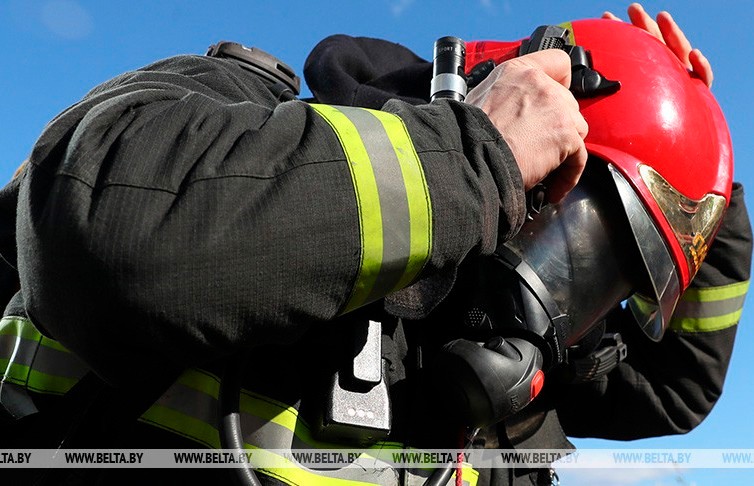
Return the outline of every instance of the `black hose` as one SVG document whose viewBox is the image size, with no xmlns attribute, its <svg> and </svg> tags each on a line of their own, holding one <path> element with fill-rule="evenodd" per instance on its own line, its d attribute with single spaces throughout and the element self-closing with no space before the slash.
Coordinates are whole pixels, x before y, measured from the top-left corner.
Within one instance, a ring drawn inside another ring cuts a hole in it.
<svg viewBox="0 0 754 486">
<path fill-rule="evenodd" d="M 434 470 L 433 472 L 421 486 L 445 486 L 451 477 L 455 469 L 456 464 L 452 462 L 448 462 L 443 466 Z M 477 428 L 472 430 L 470 435 L 465 439 L 464 450 L 468 451 L 471 447 L 475 438 L 481 429 Z"/>
<path fill-rule="evenodd" d="M 445 486 L 448 482 L 452 475 L 455 469 L 455 463 L 449 462 L 442 467 L 435 469 L 431 475 L 423 484 L 423 486 Z"/>
<path fill-rule="evenodd" d="M 243 436 L 240 417 L 239 406 L 242 372 L 246 360 L 240 355 L 230 357 L 227 361 L 220 384 L 218 404 L 218 427 L 222 449 L 231 449 L 239 455 L 245 453 Z M 234 468 L 236 483 L 241 486 L 262 486 L 250 464 L 244 462 L 241 466 Z"/>
</svg>

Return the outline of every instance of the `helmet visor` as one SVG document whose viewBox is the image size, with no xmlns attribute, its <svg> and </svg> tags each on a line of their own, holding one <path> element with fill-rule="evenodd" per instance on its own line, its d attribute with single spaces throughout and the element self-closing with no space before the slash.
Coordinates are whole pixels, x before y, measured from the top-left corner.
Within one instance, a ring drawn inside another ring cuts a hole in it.
<svg viewBox="0 0 754 486">
<path fill-rule="evenodd" d="M 611 173 L 627 216 L 632 233 L 651 284 L 650 288 L 638 291 L 628 300 L 628 306 L 641 327 L 648 337 L 656 341 L 660 339 L 680 297 L 681 287 L 679 276 L 670 251 L 663 238 L 635 191 L 621 173 L 611 165 L 607 166 Z"/>
</svg>

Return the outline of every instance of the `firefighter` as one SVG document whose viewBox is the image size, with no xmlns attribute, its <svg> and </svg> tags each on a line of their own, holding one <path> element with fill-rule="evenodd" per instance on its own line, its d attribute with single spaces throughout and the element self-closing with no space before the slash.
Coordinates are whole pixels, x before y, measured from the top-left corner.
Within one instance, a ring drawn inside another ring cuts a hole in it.
<svg viewBox="0 0 754 486">
<path fill-rule="evenodd" d="M 705 395 L 703 407 L 679 429 L 693 427 L 714 402 L 707 390 L 720 390 L 748 277 L 750 239 L 740 188 L 731 189 L 730 140 L 715 101 L 699 90 L 700 80 L 678 78 L 702 103 L 693 130 L 714 128 L 703 148 L 686 140 L 700 157 L 696 186 L 678 174 L 677 145 L 657 154 L 632 152 L 629 142 L 608 130 L 608 117 L 597 105 L 578 106 L 565 88 L 570 85 L 570 60 L 560 51 L 542 51 L 502 63 L 470 96 L 474 105 L 444 102 L 416 106 L 403 100 L 381 102 L 415 88 L 383 81 L 325 95 L 327 59 L 315 51 L 312 58 L 326 73 L 308 76 L 319 103 L 283 102 L 287 88 L 224 51 L 225 57 L 172 58 L 102 84 L 46 128 L 21 175 L 7 188 L 4 203 L 17 208 L 17 258 L 13 251 L 5 259 L 18 266 L 21 287 L 6 310 L 3 336 L 13 349 L 0 395 L 15 434 L 2 434 L 16 447 L 220 447 L 225 442 L 216 430 L 222 368 L 232 358 L 245 370 L 240 401 L 243 441 L 261 449 L 314 448 L 343 440 L 379 449 L 397 442 L 412 447 L 455 447 L 453 417 L 415 409 L 413 393 L 431 381 L 422 362 L 438 356 L 439 344 L 466 333 L 464 310 L 451 311 L 448 306 L 469 299 L 465 287 L 504 245 L 541 276 L 536 255 L 515 236 L 531 208 L 523 194 L 549 175 L 543 216 L 532 215 L 533 223 L 579 201 L 612 200 L 624 233 L 633 238 L 624 255 L 634 265 L 627 271 L 625 262 L 601 276 L 627 284 L 603 298 L 594 316 L 576 318 L 575 301 L 557 296 L 546 279 L 539 295 L 573 316 L 561 338 L 552 339 L 546 322 L 541 349 L 554 373 L 569 371 L 552 345 L 584 346 L 584 341 L 597 328 L 593 319 L 609 315 L 607 326 L 637 330 L 636 347 L 678 351 L 667 358 L 680 377 L 659 376 L 672 392 L 682 385 L 690 396 Z M 372 389 L 391 411 L 374 427 L 349 427 L 326 405 L 349 393 L 332 377 L 342 377 L 356 344 L 377 347 L 380 369 Z M 553 401 L 568 421 L 579 409 L 556 398 L 537 399 L 528 407 L 480 436 L 516 446 L 549 437 L 549 444 L 566 445 L 565 437 L 550 435 L 558 427 Z M 315 471 L 306 468 L 256 471 L 264 484 L 398 484 L 425 481 L 426 472 L 357 468 Z M 606 400 L 617 400 L 611 384 L 647 364 L 623 360 L 610 374 L 555 381 L 540 398 L 555 396 L 556 385 L 584 389 L 586 407 L 600 408 Z M 676 303 L 696 273 L 707 275 L 705 265 L 717 264 L 689 299 L 707 303 L 711 295 L 728 320 L 689 304 L 689 314 L 676 317 Z M 642 81 L 620 70 L 618 92 L 597 94 L 603 101 L 635 100 Z M 668 215 L 650 191 L 701 210 L 702 217 Z M 593 50 L 597 33 L 613 35 L 608 21 L 573 24 L 576 41 L 584 34 Z M 456 472 L 468 485 L 501 480 L 505 470 L 475 472 L 470 464 Z M 404 50 L 386 51 L 394 69 L 412 64 L 425 73 L 428 65 Z M 613 310 L 621 298 L 632 296 L 628 311 L 641 325 L 621 325 Z M 713 342 L 712 367 L 687 368 L 695 352 Z M 157 480 L 154 471 L 130 470 L 106 478 L 107 483 L 133 480 L 129 473 Z M 703 252 L 717 232 L 720 241 L 737 241 L 717 253 L 713 244 L 703 264 Z M 667 407 L 653 417 L 665 424 L 686 411 Z M 432 399 L 465 392 L 463 385 L 440 390 Z M 531 99 L 533 116 L 510 117 Z M 609 80 L 612 74 L 594 53 L 594 67 Z M 590 146 L 590 169 L 575 191 Z M 648 167 L 643 174 L 626 161 L 632 156 Z M 383 111 L 343 106 L 371 102 Z M 216 470 L 190 471 L 211 480 Z M 602 220 L 584 226 L 598 234 Z M 584 115 L 592 129 L 585 145 Z M 664 263 L 662 275 L 655 272 L 655 258 Z M 535 249 L 541 240 L 533 236 L 527 242 Z M 387 47 L 364 39 L 361 46 Z M 730 206 L 722 229 L 723 208 Z"/>
<path fill-rule="evenodd" d="M 564 432 L 577 437 L 600 437 L 623 440 L 688 432 L 702 421 L 720 395 L 748 282 L 751 257 L 751 231 L 743 201 L 743 188 L 735 183 L 729 210 L 715 247 L 679 304 L 665 304 L 666 311 L 657 308 L 651 320 L 641 316 L 647 309 L 636 296 L 629 300 L 629 309 L 617 309 L 607 314 L 607 336 L 622 328 L 620 346 L 612 346 L 611 359 L 627 344 L 629 356 L 608 373 L 603 370 L 587 380 L 570 370 L 568 379 L 553 382 L 533 404 L 477 437 L 477 441 L 489 447 L 513 447 L 525 449 L 569 448 Z M 414 87 L 401 81 L 408 72 L 427 81 L 432 68 L 402 52 L 401 48 L 378 40 L 334 37 L 321 44 L 312 59 L 309 83 L 317 95 L 331 102 L 355 102 L 368 106 L 379 105 L 382 99 L 400 97 L 409 101 L 417 95 Z M 652 157 L 628 147 L 638 140 L 632 127 L 650 128 L 652 151 L 661 146 L 662 127 L 652 124 L 645 115 L 656 98 L 638 112 L 621 104 L 618 97 L 607 97 L 597 102 L 582 100 L 582 112 L 591 126 L 587 144 L 590 154 L 619 165 L 628 157 L 644 161 Z M 664 40 L 689 69 L 694 69 L 709 87 L 713 78 L 710 68 L 698 51 L 689 58 L 690 44 L 677 30 L 669 15 L 661 14 L 655 24 L 637 4 L 628 9 L 632 20 Z M 563 288 L 587 288 L 587 294 L 569 293 L 563 307 L 576 314 L 586 308 L 604 315 L 593 288 L 610 289 L 601 272 L 583 273 L 568 271 L 557 280 Z M 562 271 L 553 263 L 551 246 L 559 242 L 569 250 L 578 249 L 579 238 L 595 243 L 595 233 L 578 233 L 569 240 L 556 235 L 552 225 L 541 255 L 530 255 L 531 265 L 551 275 Z M 468 44 L 467 60 L 471 62 L 470 79 L 475 78 L 474 66 L 482 66 L 484 59 L 503 59 L 520 49 L 521 43 L 480 42 Z M 620 65 L 608 69 L 623 82 L 624 100 L 654 97 L 652 91 L 641 87 L 630 96 L 627 91 L 629 74 L 620 72 L 632 64 L 628 52 L 636 48 L 636 57 L 654 57 L 636 44 L 621 57 Z M 523 481 L 550 481 L 550 470 L 515 470 L 499 468 L 488 472 L 504 485 L 513 477 Z M 539 238 L 536 225 L 526 226 L 512 242 L 521 255 Z M 582 27 L 581 34 L 574 23 L 573 34 L 577 39 L 613 39 L 601 29 Z M 633 134 L 619 142 L 609 125 L 617 125 Z M 691 244 L 684 252 L 692 262 L 678 264 L 693 270 L 696 251 Z M 709 154 L 713 161 L 729 150 L 725 140 Z M 328 79 L 338 79 L 338 83 L 318 85 L 319 72 L 328 72 Z M 652 264 L 646 266 L 649 273 L 663 267 L 660 260 L 651 256 Z M 478 286 L 458 299 L 468 302 L 480 293 Z M 588 276 L 584 286 L 568 283 L 579 274 Z M 644 324 L 644 331 L 624 324 L 637 319 Z M 604 367 L 605 363 L 585 360 L 581 366 Z M 646 69 L 638 69 L 637 75 L 651 85 Z M 717 129 L 692 130 L 691 138 Z M 476 272 L 464 285 L 471 286 L 479 278 Z M 563 219 L 560 227 L 572 227 L 574 221 Z M 689 181 L 705 179 L 696 173 L 688 175 Z M 686 166 L 682 155 L 674 163 L 680 168 Z M 447 317 L 452 310 L 446 307 L 438 314 Z M 663 159 L 670 162 L 674 155 L 665 151 Z M 665 336 L 658 344 L 654 342 L 666 328 Z M 382 62 L 402 58 L 402 63 Z M 655 302 L 662 302 L 662 295 L 655 295 Z M 598 345 L 582 343 L 583 349 Z M 332 67 L 349 66 L 339 72 Z M 684 137 L 680 143 L 694 145 Z M 463 322 L 463 314 L 456 316 L 457 322 Z M 712 306 L 719 306 L 719 312 L 711 312 Z M 685 185 L 677 178 L 674 185 Z M 669 233 L 666 240 L 677 239 Z M 605 334 L 600 326 L 597 336 Z M 671 318 L 669 308 L 676 309 Z M 336 88 L 346 86 L 342 93 Z M 631 119 L 637 114 L 641 121 Z"/>
</svg>

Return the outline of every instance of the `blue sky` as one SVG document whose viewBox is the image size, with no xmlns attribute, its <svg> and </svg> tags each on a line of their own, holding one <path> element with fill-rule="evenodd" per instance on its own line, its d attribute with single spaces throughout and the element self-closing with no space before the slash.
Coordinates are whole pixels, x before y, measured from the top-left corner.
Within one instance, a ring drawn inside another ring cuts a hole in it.
<svg viewBox="0 0 754 486">
<path fill-rule="evenodd" d="M 8 180 L 16 166 L 25 158 L 45 123 L 97 84 L 117 74 L 175 54 L 204 52 L 207 46 L 219 40 L 232 40 L 255 46 L 276 54 L 300 73 L 307 54 L 324 36 L 337 33 L 381 37 L 406 45 L 425 58 L 431 56 L 433 40 L 449 34 L 466 39 L 517 39 L 527 36 L 537 25 L 597 16 L 607 9 L 625 18 L 626 2 L 607 1 L 571 2 L 559 1 L 519 2 L 499 0 L 468 0 L 464 2 L 417 0 L 332 0 L 320 3 L 297 1 L 231 1 L 157 0 L 106 1 L 96 0 L 0 0 L 0 42 L 4 47 L 4 60 L 0 76 L 0 180 Z M 647 1 L 643 4 L 650 13 L 669 10 L 694 44 L 708 56 L 716 73 L 713 91 L 724 111 L 731 130 L 736 158 L 735 177 L 748 187 L 747 204 L 753 209 L 754 173 L 750 162 L 754 154 L 754 105 L 750 88 L 754 73 L 752 49 L 754 42 L 754 4 L 748 1 L 691 1 Z M 590 440 L 576 442 L 580 447 L 681 448 L 754 448 L 754 392 L 749 373 L 754 367 L 754 299 L 747 300 L 723 397 L 702 426 L 684 436 L 620 443 Z M 688 470 L 672 471 L 633 470 L 601 471 L 561 471 L 562 484 L 660 486 L 665 485 L 754 484 L 754 470 Z"/>
</svg>

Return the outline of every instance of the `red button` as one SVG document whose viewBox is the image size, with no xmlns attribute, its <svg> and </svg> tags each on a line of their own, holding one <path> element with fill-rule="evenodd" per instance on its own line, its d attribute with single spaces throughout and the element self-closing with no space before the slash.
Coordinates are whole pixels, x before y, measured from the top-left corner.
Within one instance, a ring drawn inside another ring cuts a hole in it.
<svg viewBox="0 0 754 486">
<path fill-rule="evenodd" d="M 531 384 L 531 395 L 530 399 L 534 399 L 540 392 L 543 386 L 544 382 L 544 374 L 542 370 L 538 370 L 532 379 Z"/>
</svg>

